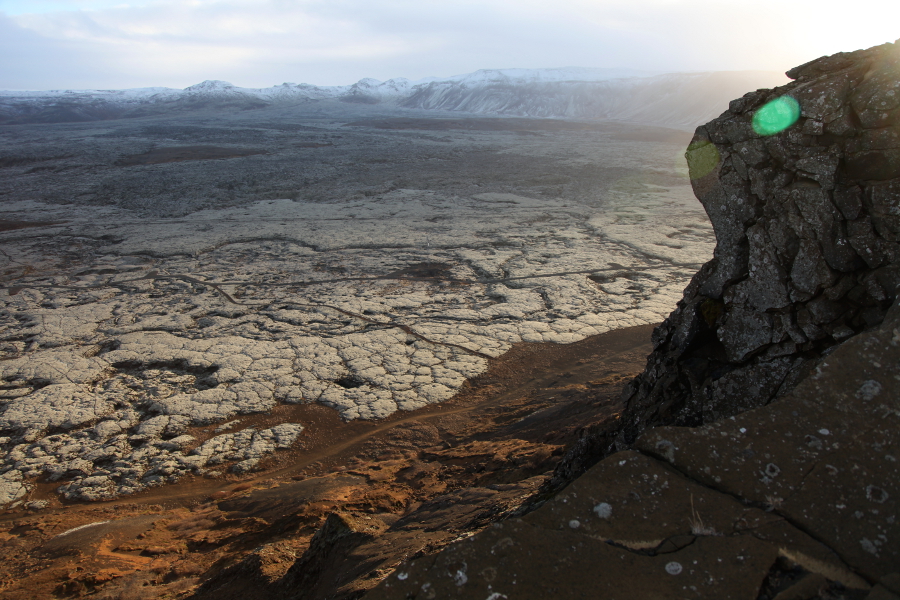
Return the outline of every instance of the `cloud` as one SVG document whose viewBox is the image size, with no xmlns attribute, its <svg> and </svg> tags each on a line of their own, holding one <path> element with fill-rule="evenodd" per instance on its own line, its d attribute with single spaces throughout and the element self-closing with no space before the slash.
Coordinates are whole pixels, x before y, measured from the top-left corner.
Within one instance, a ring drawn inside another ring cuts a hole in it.
<svg viewBox="0 0 900 600">
<path fill-rule="evenodd" d="M 98 10 L 119 7 L 128 5 L 133 6 L 146 4 L 155 0 L 0 0 L 0 12 L 9 15 L 32 14 L 77 10 Z"/>
<path fill-rule="evenodd" d="M 102 53 L 85 45 L 62 40 L 49 40 L 34 32 L 21 27 L 7 17 L 0 15 L 0 89 L 44 89 L 77 87 L 80 81 L 116 81 L 119 74 L 110 72 Z"/>
<path fill-rule="evenodd" d="M 889 23 L 895 23 L 900 11 L 873 0 L 858 0 L 853 11 L 827 10 L 830 3 L 720 0 L 483 0 L 187 0 L 31 0 L 39 9 L 22 13 L 22 0 L 0 0 L 0 9 L 16 16 L 0 18 L 0 87 L 12 88 L 173 86 L 181 88 L 205 79 L 224 79 L 243 86 L 267 86 L 286 81 L 345 85 L 366 76 L 375 78 L 445 76 L 484 68 L 574 66 L 619 67 L 661 71 L 751 69 L 783 70 L 822 54 L 864 47 L 891 40 Z M 875 4 L 882 18 L 870 19 Z"/>
</svg>

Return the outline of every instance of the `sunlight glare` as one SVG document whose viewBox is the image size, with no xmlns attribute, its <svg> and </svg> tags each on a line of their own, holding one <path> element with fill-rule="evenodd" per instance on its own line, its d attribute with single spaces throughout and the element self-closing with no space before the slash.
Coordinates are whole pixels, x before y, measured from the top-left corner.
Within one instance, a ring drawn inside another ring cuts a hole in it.
<svg viewBox="0 0 900 600">
<path fill-rule="evenodd" d="M 783 96 L 769 102 L 754 113 L 752 121 L 752 127 L 757 134 L 767 136 L 776 134 L 788 128 L 798 120 L 800 115 L 800 106 L 797 100 L 789 96 Z"/>
</svg>

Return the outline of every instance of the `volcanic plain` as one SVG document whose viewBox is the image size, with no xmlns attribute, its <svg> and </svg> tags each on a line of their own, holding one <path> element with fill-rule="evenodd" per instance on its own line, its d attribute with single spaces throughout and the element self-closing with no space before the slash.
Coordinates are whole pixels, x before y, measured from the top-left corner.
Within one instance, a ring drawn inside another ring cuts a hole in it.
<svg viewBox="0 0 900 600">
<path fill-rule="evenodd" d="M 91 595 L 108 598 L 181 596 L 239 563 L 255 547 L 273 581 L 282 576 L 332 511 L 351 511 L 388 528 L 440 496 L 468 489 L 489 490 L 500 513 L 537 490 L 584 426 L 615 421 L 622 384 L 643 369 L 652 327 L 670 313 L 690 278 L 711 256 L 716 237 L 691 189 L 682 154 L 691 134 L 679 130 L 620 123 L 449 116 L 333 101 L 240 111 L 188 111 L 170 115 L 84 123 L 7 125 L 0 128 L 0 502 L 0 540 L 8 556 L 0 589 L 9 598 Z M 442 536 L 419 537 L 420 547 L 439 547 L 457 536 L 451 527 Z M 469 532 L 484 518 L 459 526 Z"/>
</svg>

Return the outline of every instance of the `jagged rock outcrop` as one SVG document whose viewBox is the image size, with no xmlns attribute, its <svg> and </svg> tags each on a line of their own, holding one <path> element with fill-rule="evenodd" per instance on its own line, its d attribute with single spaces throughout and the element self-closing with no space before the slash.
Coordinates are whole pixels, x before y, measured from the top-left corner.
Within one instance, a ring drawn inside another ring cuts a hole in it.
<svg viewBox="0 0 900 600">
<path fill-rule="evenodd" d="M 619 437 L 619 447 L 627 446 L 647 427 L 663 424 L 700 425 L 762 405 L 793 388 L 808 370 L 839 343 L 879 324 L 896 297 L 900 276 L 900 116 L 900 42 L 818 59 L 788 71 L 793 83 L 770 90 L 758 90 L 733 101 L 722 116 L 697 129 L 687 155 L 694 190 L 712 221 L 718 239 L 714 258 L 697 273 L 672 315 L 653 334 L 654 349 L 644 373 L 625 389 L 625 426 Z M 774 135 L 753 122 L 769 102 L 787 97 L 800 109 L 796 122 Z"/>
</svg>

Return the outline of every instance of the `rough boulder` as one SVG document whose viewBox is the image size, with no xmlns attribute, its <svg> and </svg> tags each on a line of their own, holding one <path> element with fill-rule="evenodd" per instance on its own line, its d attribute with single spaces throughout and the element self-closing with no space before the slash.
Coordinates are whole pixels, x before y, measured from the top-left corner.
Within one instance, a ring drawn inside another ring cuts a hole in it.
<svg viewBox="0 0 900 600">
<path fill-rule="evenodd" d="M 626 420 L 618 445 L 627 447 L 645 428 L 660 424 L 699 426 L 765 404 L 794 388 L 815 363 L 848 338 L 880 324 L 897 295 L 900 222 L 900 42 L 817 59 L 787 72 L 794 81 L 780 88 L 757 90 L 731 102 L 728 111 L 697 130 L 686 154 L 695 192 L 711 219 L 718 240 L 714 258 L 696 274 L 671 316 L 653 334 L 654 349 L 645 372 L 625 390 Z M 753 119 L 771 102 L 786 98 L 800 110 L 793 125 L 767 136 Z"/>
</svg>

